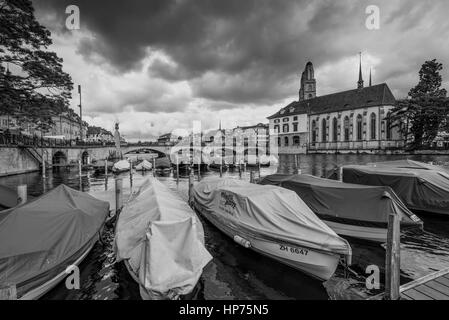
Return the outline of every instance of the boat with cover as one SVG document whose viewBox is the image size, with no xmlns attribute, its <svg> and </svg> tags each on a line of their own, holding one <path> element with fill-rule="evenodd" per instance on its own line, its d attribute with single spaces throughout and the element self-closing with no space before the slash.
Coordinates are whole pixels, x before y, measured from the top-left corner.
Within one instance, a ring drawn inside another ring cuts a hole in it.
<svg viewBox="0 0 449 320">
<path fill-rule="evenodd" d="M 344 182 L 365 185 L 386 186 L 390 186 L 409 209 L 423 212 L 434 213 L 444 215 L 449 215 L 449 170 L 443 167 L 410 160 L 400 160 L 398 161 L 372 163 L 365 165 L 358 165 L 344 166 L 342 169 L 342 178 Z"/>
<path fill-rule="evenodd" d="M 0 211 L 12 208 L 16 206 L 18 206 L 17 205 L 19 201 L 17 191 L 6 186 L 2 185 L 0 185 Z M 34 198 L 28 195 L 27 200 L 28 201 L 32 201 Z"/>
<path fill-rule="evenodd" d="M 132 194 L 129 200 L 120 213 L 116 228 L 115 242 L 117 261 L 123 261 L 133 279 L 139 284 L 140 294 L 143 299 L 176 299 L 188 294 L 195 288 L 204 268 L 212 258 L 204 246 L 204 233 L 202 225 L 195 213 L 183 200 L 176 196 L 164 185 L 155 178 L 150 176 L 141 186 L 136 193 Z"/>
<path fill-rule="evenodd" d="M 88 254 L 100 236 L 103 227 L 109 213 L 109 203 L 98 200 L 88 194 L 74 190 L 64 185 L 60 185 L 49 192 L 23 205 L 0 213 L 0 288 L 14 288 L 17 298 L 23 300 L 37 299 L 49 291 L 67 276 L 66 269 L 70 266 L 78 266 Z"/>
<path fill-rule="evenodd" d="M 191 202 L 196 210 L 215 226 L 239 244 L 299 270 L 318 279 L 326 281 L 333 275 L 342 256 L 346 257 L 347 264 L 351 263 L 352 250 L 348 242 L 339 236 L 314 214 L 295 192 L 275 186 L 251 184 L 240 180 L 209 177 L 196 184 L 193 189 L 191 196 Z"/>
<path fill-rule="evenodd" d="M 155 166 L 156 172 L 161 173 L 167 173 L 171 172 L 171 164 L 170 159 L 166 156 L 162 157 L 160 157 L 155 159 Z"/>
<path fill-rule="evenodd" d="M 406 207 L 390 187 L 382 186 L 364 186 L 331 180 L 308 175 L 292 175 L 274 174 L 263 178 L 259 183 L 263 185 L 276 185 L 296 192 L 314 213 L 339 235 L 383 243 L 387 241 L 388 221 L 389 214 L 396 214 L 401 216 L 401 229 L 422 229 L 424 223 Z"/>
<path fill-rule="evenodd" d="M 115 163 L 114 164 L 112 170 L 115 173 L 119 173 L 126 172 L 130 170 L 130 162 L 127 160 L 121 160 Z"/>
<path fill-rule="evenodd" d="M 152 163 L 144 159 L 144 160 L 139 163 L 135 168 L 136 171 L 147 171 L 152 170 Z"/>
</svg>

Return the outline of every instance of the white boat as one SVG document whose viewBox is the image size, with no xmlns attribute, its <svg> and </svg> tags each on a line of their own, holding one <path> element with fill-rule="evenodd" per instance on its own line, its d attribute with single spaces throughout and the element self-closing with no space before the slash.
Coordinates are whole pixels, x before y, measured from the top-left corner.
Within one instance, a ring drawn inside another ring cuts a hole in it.
<svg viewBox="0 0 449 320">
<path fill-rule="evenodd" d="M 123 261 L 132 277 L 139 285 L 141 298 L 146 299 L 177 299 L 188 294 L 195 288 L 204 268 L 212 258 L 204 246 L 204 233 L 202 225 L 195 213 L 183 200 L 176 196 L 165 186 L 154 177 L 150 177 L 142 185 L 137 192 L 133 193 L 121 212 L 117 221 L 115 240 L 117 261 Z"/>
<path fill-rule="evenodd" d="M 147 171 L 152 170 L 152 165 L 149 161 L 145 160 L 144 160 L 138 164 L 135 168 L 136 171 Z"/>
<path fill-rule="evenodd" d="M 383 243 L 387 241 L 388 217 L 391 214 L 396 214 L 402 217 L 401 224 L 401 229 L 422 229 L 424 223 L 406 207 L 390 187 L 382 186 L 364 186 L 352 184 L 306 175 L 292 175 L 274 174 L 263 178 L 259 183 L 263 185 L 276 185 L 294 191 L 311 208 L 314 213 L 339 235 L 370 241 Z"/>
<path fill-rule="evenodd" d="M 118 173 L 125 172 L 130 170 L 130 162 L 127 160 L 121 160 L 115 163 L 114 164 L 112 170 L 114 173 Z"/>
<path fill-rule="evenodd" d="M 5 288 L 15 292 L 15 298 L 22 300 L 38 299 L 52 289 L 68 275 L 66 271 L 68 267 L 79 265 L 88 254 L 100 236 L 103 227 L 109 212 L 109 203 L 98 200 L 85 193 L 74 190 L 63 185 L 56 188 L 40 197 L 26 204 L 0 213 L 0 288 Z"/>
<path fill-rule="evenodd" d="M 340 237 L 314 214 L 300 198 L 292 191 L 274 186 L 265 186 L 252 184 L 234 179 L 222 179 L 213 177 L 204 179 L 194 186 L 191 197 L 191 201 L 195 209 L 215 226 L 245 248 L 251 249 L 299 270 L 321 280 L 328 280 L 334 273 L 342 256 L 346 257 L 347 264 L 351 262 L 352 251 L 348 242 Z"/>
</svg>

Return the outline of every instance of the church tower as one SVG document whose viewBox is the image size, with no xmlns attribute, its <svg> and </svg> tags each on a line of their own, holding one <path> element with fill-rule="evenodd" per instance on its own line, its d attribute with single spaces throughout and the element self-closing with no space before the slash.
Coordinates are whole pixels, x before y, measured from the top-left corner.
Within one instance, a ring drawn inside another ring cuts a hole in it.
<svg viewBox="0 0 449 320">
<path fill-rule="evenodd" d="M 302 101 L 314 98 L 316 97 L 316 80 L 314 77 L 314 71 L 313 64 L 309 61 L 306 65 L 301 77 L 301 87 L 299 91 L 299 101 Z"/>
<path fill-rule="evenodd" d="M 362 73 L 362 55 L 360 52 L 360 56 L 359 73 L 359 79 L 357 83 L 357 88 L 359 89 L 363 89 L 364 87 L 364 83 Z"/>
</svg>

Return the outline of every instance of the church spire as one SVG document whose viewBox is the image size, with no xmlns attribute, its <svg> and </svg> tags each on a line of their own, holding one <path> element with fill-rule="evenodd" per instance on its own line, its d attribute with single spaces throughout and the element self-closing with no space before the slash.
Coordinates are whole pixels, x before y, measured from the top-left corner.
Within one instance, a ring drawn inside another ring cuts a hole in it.
<svg viewBox="0 0 449 320">
<path fill-rule="evenodd" d="M 369 85 L 371 88 L 372 85 L 372 70 L 370 67 Z"/>
<path fill-rule="evenodd" d="M 361 52 L 359 53 L 360 57 L 359 73 L 358 88 L 358 89 L 362 89 L 364 87 L 364 83 L 362 75 L 362 64 L 361 57 L 362 59 L 362 54 Z"/>
</svg>

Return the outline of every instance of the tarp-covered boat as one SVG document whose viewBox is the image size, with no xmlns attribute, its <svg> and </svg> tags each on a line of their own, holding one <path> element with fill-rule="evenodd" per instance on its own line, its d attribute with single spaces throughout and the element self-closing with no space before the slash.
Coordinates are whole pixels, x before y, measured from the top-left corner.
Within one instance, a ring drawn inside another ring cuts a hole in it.
<svg viewBox="0 0 449 320">
<path fill-rule="evenodd" d="M 123 260 L 134 280 L 139 284 L 141 297 L 145 299 L 176 299 L 191 292 L 197 283 L 203 269 L 212 258 L 204 246 L 204 233 L 202 225 L 196 215 L 186 202 L 177 197 L 165 186 L 155 178 L 149 178 L 142 185 L 136 193 L 132 195 L 120 214 L 117 225 L 115 238 L 117 261 Z"/>
<path fill-rule="evenodd" d="M 161 157 L 155 159 L 155 167 L 156 171 L 160 173 L 169 172 L 171 171 L 171 163 L 169 158 L 167 157 Z"/>
<path fill-rule="evenodd" d="M 213 177 L 204 179 L 193 187 L 192 202 L 195 208 L 207 219 L 219 229 L 243 246 L 254 250 L 269 257 L 300 270 L 321 280 L 327 280 L 334 274 L 341 256 L 346 256 L 349 263 L 352 252 L 349 243 L 340 237 L 314 214 L 298 196 L 295 192 L 275 186 L 265 186 L 253 184 L 234 179 L 223 179 Z"/>
<path fill-rule="evenodd" d="M 152 165 L 149 161 L 145 160 L 141 161 L 135 168 L 136 171 L 147 171 L 152 169 Z"/>
<path fill-rule="evenodd" d="M 358 165 L 344 166 L 342 169 L 343 182 L 366 185 L 385 186 L 390 186 L 409 209 L 447 215 L 449 215 L 449 171 L 443 167 L 432 165 L 410 160 L 402 160 L 398 161 L 375 163 L 364 165 Z"/>
<path fill-rule="evenodd" d="M 17 298 L 25 300 L 37 299 L 47 292 L 67 276 L 66 268 L 72 265 L 78 265 L 87 255 L 99 237 L 101 231 L 109 212 L 109 203 L 98 200 L 85 193 L 74 190 L 64 185 L 60 185 L 51 191 L 29 203 L 0 213 L 0 287 L 16 286 Z"/>
<path fill-rule="evenodd" d="M 125 172 L 130 170 L 130 162 L 127 160 L 121 160 L 115 163 L 114 164 L 112 170 L 114 173 L 118 173 Z"/>
<path fill-rule="evenodd" d="M 276 185 L 296 192 L 312 211 L 339 235 L 348 236 L 372 241 L 387 242 L 388 214 L 397 214 L 402 217 L 401 228 L 417 228 L 421 229 L 423 224 L 421 220 L 409 210 L 406 207 L 390 187 L 382 186 L 363 186 L 355 184 L 343 183 L 333 180 L 325 179 L 307 175 L 289 175 L 275 174 L 263 178 L 259 184 L 266 185 Z"/>
</svg>

